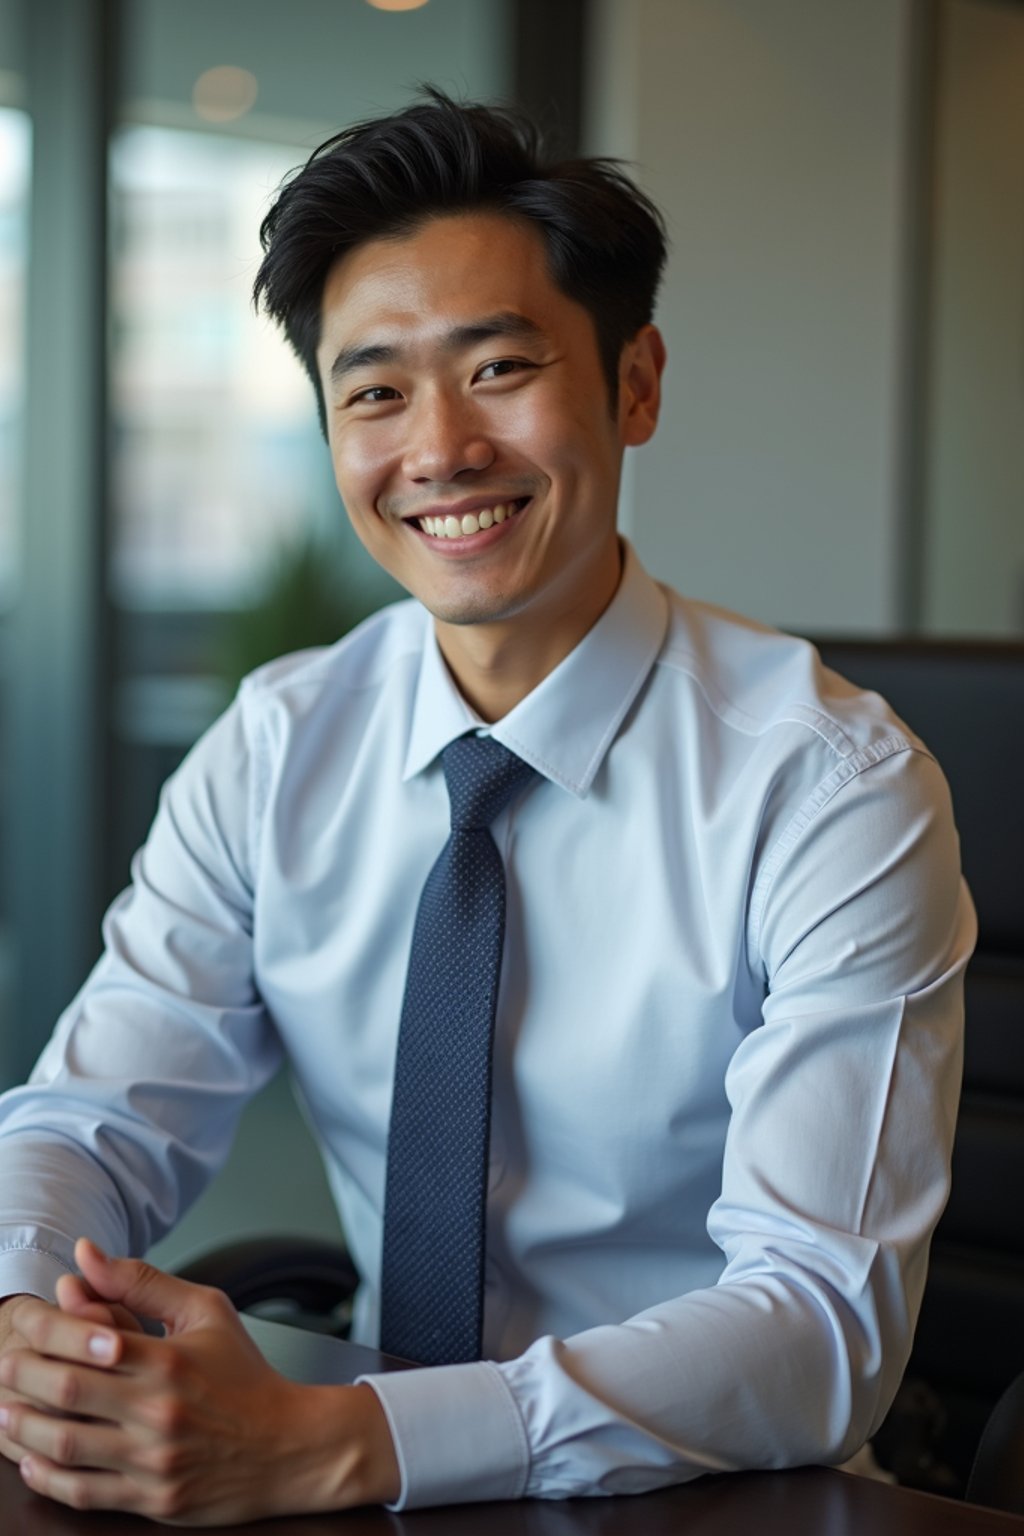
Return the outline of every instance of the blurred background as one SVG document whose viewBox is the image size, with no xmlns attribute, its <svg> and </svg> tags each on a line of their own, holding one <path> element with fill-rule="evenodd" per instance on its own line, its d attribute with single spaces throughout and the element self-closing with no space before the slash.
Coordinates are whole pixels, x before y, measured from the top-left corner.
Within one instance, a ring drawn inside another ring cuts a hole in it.
<svg viewBox="0 0 1024 1536">
<path fill-rule="evenodd" d="M 288 0 L 0 0 L 0 1087 L 21 1079 L 99 951 L 99 921 L 152 817 L 159 786 L 249 667 L 277 651 L 331 638 L 394 593 L 347 533 L 306 379 L 278 336 L 252 314 L 248 296 L 259 257 L 257 226 L 282 175 L 343 124 L 402 105 L 417 80 L 533 110 L 565 151 L 622 155 L 667 214 L 674 250 L 660 313 L 671 355 L 660 435 L 628 463 L 621 523 L 655 574 L 685 591 L 804 634 L 1024 634 L 1024 3 L 996 0 Z M 281 1082 L 248 1114 L 229 1174 L 155 1257 L 167 1263 L 211 1239 L 267 1226 L 320 1231 L 333 1220 L 308 1141 Z"/>
</svg>

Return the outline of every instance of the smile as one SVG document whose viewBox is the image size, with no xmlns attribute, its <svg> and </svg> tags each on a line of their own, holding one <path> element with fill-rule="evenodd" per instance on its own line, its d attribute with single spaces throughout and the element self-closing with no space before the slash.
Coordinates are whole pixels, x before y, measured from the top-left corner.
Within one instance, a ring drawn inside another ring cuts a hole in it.
<svg viewBox="0 0 1024 1536">
<path fill-rule="evenodd" d="M 501 524 L 518 513 L 526 504 L 529 498 L 524 497 L 514 501 L 499 503 L 457 516 L 451 514 L 444 516 L 425 516 L 416 520 L 420 529 L 429 536 L 436 539 L 454 539 L 467 537 Z"/>
</svg>

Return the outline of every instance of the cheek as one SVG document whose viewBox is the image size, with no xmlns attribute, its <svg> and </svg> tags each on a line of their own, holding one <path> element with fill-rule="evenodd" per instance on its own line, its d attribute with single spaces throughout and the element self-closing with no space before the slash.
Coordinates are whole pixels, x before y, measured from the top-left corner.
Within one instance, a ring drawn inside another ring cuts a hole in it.
<svg viewBox="0 0 1024 1536">
<path fill-rule="evenodd" d="M 357 511 L 368 501 L 373 501 L 382 487 L 391 459 L 386 445 L 381 439 L 363 435 L 359 437 L 343 437 L 331 443 L 331 453 L 336 483 L 344 501 L 351 511 Z"/>
<path fill-rule="evenodd" d="M 530 465 L 552 483 L 568 476 L 576 477 L 581 464 L 585 463 L 588 447 L 583 427 L 566 408 L 564 403 L 538 392 L 533 395 L 525 394 L 513 402 L 507 402 L 499 417 L 493 421 L 492 441 L 500 457 Z"/>
</svg>

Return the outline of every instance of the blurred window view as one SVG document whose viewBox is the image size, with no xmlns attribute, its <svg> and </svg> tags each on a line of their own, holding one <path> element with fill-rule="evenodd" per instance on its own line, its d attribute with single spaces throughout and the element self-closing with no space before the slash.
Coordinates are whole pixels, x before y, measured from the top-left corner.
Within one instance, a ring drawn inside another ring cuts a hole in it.
<svg viewBox="0 0 1024 1536">
<path fill-rule="evenodd" d="M 21 413 L 24 379 L 24 329 L 28 196 L 30 168 L 30 127 L 27 113 L 0 107 L 0 602 L 9 603 L 17 579 L 18 555 Z"/>
<path fill-rule="evenodd" d="M 322 496 L 325 469 L 310 383 L 282 337 L 252 311 L 250 292 L 260 256 L 258 226 L 281 179 L 304 156 L 294 148 L 167 128 L 132 126 L 117 132 L 111 146 L 112 310 L 111 404 L 114 439 L 111 575 L 114 600 L 128 608 L 230 608 L 245 603 L 275 547 L 294 540 Z"/>
</svg>

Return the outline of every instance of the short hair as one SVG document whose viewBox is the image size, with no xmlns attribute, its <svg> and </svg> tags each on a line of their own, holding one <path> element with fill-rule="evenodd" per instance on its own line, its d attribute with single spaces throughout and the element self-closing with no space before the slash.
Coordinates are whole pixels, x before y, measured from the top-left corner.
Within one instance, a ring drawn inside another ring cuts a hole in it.
<svg viewBox="0 0 1024 1536">
<path fill-rule="evenodd" d="M 335 261 L 365 242 L 408 235 L 431 217 L 488 211 L 530 223 L 543 238 L 552 282 L 590 314 L 614 412 L 621 349 L 651 317 L 667 251 L 662 214 L 613 159 L 546 160 L 537 128 L 511 109 L 459 103 L 437 88 L 425 87 L 421 98 L 396 114 L 350 126 L 321 145 L 283 184 L 259 231 L 264 255 L 254 284 L 253 301 L 279 324 L 314 384 L 321 426 L 326 436 L 326 408 L 316 363 L 325 280 Z"/>
</svg>

